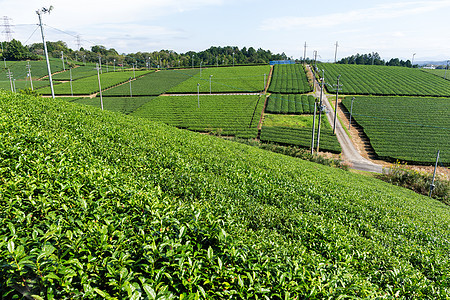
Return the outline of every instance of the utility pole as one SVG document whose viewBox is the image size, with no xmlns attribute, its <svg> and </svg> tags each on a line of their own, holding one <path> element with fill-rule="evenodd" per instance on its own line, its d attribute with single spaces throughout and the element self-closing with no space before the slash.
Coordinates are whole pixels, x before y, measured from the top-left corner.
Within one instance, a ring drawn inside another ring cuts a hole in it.
<svg viewBox="0 0 450 300">
<path fill-rule="evenodd" d="M 192 69 L 194 69 L 194 53 L 192 56 Z"/>
<path fill-rule="evenodd" d="M 12 81 L 13 75 L 11 71 L 9 70 L 11 69 L 8 69 L 7 76 L 8 77 L 10 82 L 11 92 L 14 92 Z"/>
<path fill-rule="evenodd" d="M 47 48 L 44 36 L 43 28 L 42 23 L 41 14 L 50 13 L 54 6 L 50 6 L 48 9 L 44 7 L 36 11 L 38 15 L 39 19 L 39 26 L 40 26 L 43 43 L 44 51 L 47 64 L 48 73 L 52 96 L 53 100 L 55 98 L 54 87 L 53 88 L 52 75 L 50 65 L 50 63 L 48 55 Z"/>
<path fill-rule="evenodd" d="M 316 65 L 317 61 L 317 52 L 318 51 L 314 50 L 314 62 L 315 70 L 317 70 L 317 63 Z"/>
<path fill-rule="evenodd" d="M 31 66 L 28 61 L 27 66 L 27 77 L 29 77 L 31 86 L 31 89 L 34 90 L 33 87 L 32 77 L 31 72 Z"/>
<path fill-rule="evenodd" d="M 101 105 L 101 109 L 103 110 L 103 106 L 102 91 L 100 77 L 100 69 L 99 64 L 96 64 L 97 73 L 98 77 L 98 82 L 100 94 Z"/>
<path fill-rule="evenodd" d="M 213 75 L 210 75 L 209 80 L 210 78 L 210 95 L 212 92 L 212 81 L 211 80 Z"/>
<path fill-rule="evenodd" d="M 414 57 L 416 54 L 417 53 L 413 53 L 411 65 L 411 68 L 413 68 L 414 62 Z"/>
<path fill-rule="evenodd" d="M 266 87 L 266 78 L 267 74 L 264 74 L 264 82 L 263 91 L 265 91 Z"/>
<path fill-rule="evenodd" d="M 307 44 L 305 40 L 304 49 L 303 64 L 306 64 L 306 54 Z"/>
<path fill-rule="evenodd" d="M 130 88 L 130 97 L 132 97 L 132 84 L 131 83 L 132 79 L 130 76 L 129 80 Z"/>
<path fill-rule="evenodd" d="M 446 76 L 449 65 L 449 60 L 447 60 L 447 64 L 445 72 L 444 79 L 446 79 Z"/>
<path fill-rule="evenodd" d="M 430 186 L 429 198 L 430 196 L 431 198 L 432 191 L 434 190 L 435 186 L 434 184 L 435 180 L 436 171 L 439 159 L 440 154 L 440 150 L 438 150 L 437 155 L 436 162 L 434 170 L 432 182 Z"/>
<path fill-rule="evenodd" d="M 72 77 L 72 72 L 70 67 L 69 71 L 70 77 L 70 81 L 71 95 L 73 98 L 73 92 Z"/>
<path fill-rule="evenodd" d="M 233 51 L 233 68 L 235 65 L 235 57 L 234 59 L 235 54 Z"/>
<path fill-rule="evenodd" d="M 63 66 L 63 70 L 66 71 L 65 69 L 65 65 L 64 60 L 63 51 L 61 51 L 61 58 Z"/>
<path fill-rule="evenodd" d="M 319 111 L 318 131 L 317 136 L 317 143 L 316 152 L 319 152 L 320 134 L 321 125 L 322 111 L 323 105 L 322 100 L 324 81 L 324 72 L 325 72 L 322 68 L 323 77 L 322 75 L 321 82 L 321 90 L 320 94 Z"/>
<path fill-rule="evenodd" d="M 102 74 L 102 63 L 100 53 L 98 57 L 99 61 L 99 69 L 100 67 L 99 71 L 100 69 L 100 74 Z"/>
<path fill-rule="evenodd" d="M 113 69 L 114 73 L 116 70 L 115 69 L 115 65 L 116 59 L 114 59 L 113 62 Z"/>
<path fill-rule="evenodd" d="M 314 154 L 314 142 L 315 130 L 315 126 L 316 116 L 317 104 L 315 100 L 314 107 L 314 111 L 313 122 L 312 133 L 311 150 L 311 154 Z"/>
<path fill-rule="evenodd" d="M 333 130 L 333 134 L 335 134 L 336 125 L 337 115 L 338 99 L 338 94 L 340 87 L 339 82 L 341 75 L 338 75 L 337 80 L 336 91 L 336 95 L 335 110 L 334 121 Z"/>
<path fill-rule="evenodd" d="M 351 124 L 352 114 L 353 104 L 355 97 L 352 97 L 351 104 L 350 116 L 349 121 L 349 128 L 348 128 L 350 131 Z"/>
<path fill-rule="evenodd" d="M 133 77 L 136 78 L 135 75 L 135 66 L 136 65 L 132 64 L 133 72 Z"/>
<path fill-rule="evenodd" d="M 336 63 L 337 59 L 337 51 L 339 44 L 338 46 L 338 41 L 337 40 L 335 46 L 336 46 L 335 50 L 335 54 L 334 63 Z"/>
<path fill-rule="evenodd" d="M 199 97 L 199 89 L 200 83 L 198 83 L 197 86 L 198 101 L 198 108 L 200 108 Z"/>
</svg>

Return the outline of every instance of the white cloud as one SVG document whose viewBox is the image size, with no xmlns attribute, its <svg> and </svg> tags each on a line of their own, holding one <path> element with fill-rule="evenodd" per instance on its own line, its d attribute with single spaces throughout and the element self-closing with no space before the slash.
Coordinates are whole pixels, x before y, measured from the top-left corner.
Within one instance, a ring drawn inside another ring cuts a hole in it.
<svg viewBox="0 0 450 300">
<path fill-rule="evenodd" d="M 397 18 L 407 16 L 418 15 L 450 7 L 450 0 L 441 0 L 439 1 L 422 1 L 395 3 L 380 5 L 372 8 L 349 11 L 342 13 L 335 13 L 326 15 L 311 17 L 295 17 L 289 16 L 272 18 L 264 20 L 259 28 L 262 30 L 281 30 L 300 29 L 304 27 L 317 28 L 323 28 L 359 22 L 369 20 L 376 20 Z"/>
</svg>

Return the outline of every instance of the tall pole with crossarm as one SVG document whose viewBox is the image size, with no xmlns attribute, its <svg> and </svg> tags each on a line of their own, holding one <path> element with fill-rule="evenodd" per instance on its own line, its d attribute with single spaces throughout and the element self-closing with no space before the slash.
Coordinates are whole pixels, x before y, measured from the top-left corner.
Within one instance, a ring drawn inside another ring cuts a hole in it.
<svg viewBox="0 0 450 300">
<path fill-rule="evenodd" d="M 54 88 L 53 86 L 51 70 L 50 65 L 47 48 L 44 36 L 41 15 L 46 13 L 50 13 L 54 6 L 50 6 L 48 9 L 44 7 L 36 11 L 38 15 L 39 19 L 39 26 L 40 26 L 43 43 L 44 51 L 47 64 L 48 73 L 50 85 L 52 96 L 52 98 L 55 98 Z"/>
</svg>

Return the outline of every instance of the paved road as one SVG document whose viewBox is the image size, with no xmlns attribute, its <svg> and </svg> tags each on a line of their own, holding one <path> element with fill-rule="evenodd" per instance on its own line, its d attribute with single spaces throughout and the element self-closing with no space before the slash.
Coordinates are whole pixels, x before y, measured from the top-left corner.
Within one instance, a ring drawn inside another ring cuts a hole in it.
<svg viewBox="0 0 450 300">
<path fill-rule="evenodd" d="M 341 146 L 343 155 L 345 161 L 350 163 L 352 169 L 371 172 L 382 173 L 383 167 L 372 162 L 362 157 L 353 144 L 339 120 L 337 118 L 336 131 L 336 135 L 339 142 Z M 332 126 L 334 122 L 334 111 L 324 91 L 322 95 L 322 99 L 323 103 L 326 107 L 328 120 Z M 315 97 L 320 98 L 321 89 L 316 79 L 315 82 Z"/>
</svg>

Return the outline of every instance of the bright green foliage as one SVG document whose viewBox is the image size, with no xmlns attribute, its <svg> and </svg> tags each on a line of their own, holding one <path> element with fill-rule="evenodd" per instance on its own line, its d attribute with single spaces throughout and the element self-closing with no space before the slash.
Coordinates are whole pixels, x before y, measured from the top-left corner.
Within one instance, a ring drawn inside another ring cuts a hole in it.
<svg viewBox="0 0 450 300">
<path fill-rule="evenodd" d="M 125 114 L 129 114 L 133 112 L 138 108 L 155 98 L 153 97 L 103 97 L 103 106 L 105 110 L 123 113 Z M 72 102 L 74 102 L 93 106 L 101 108 L 100 97 L 94 98 L 79 98 Z"/>
<path fill-rule="evenodd" d="M 303 66 L 298 64 L 292 64 L 288 65 L 275 65 L 274 68 L 273 73 L 268 91 L 273 93 L 296 94 L 306 93 L 313 91 L 312 86 L 309 82 L 307 77 Z"/>
<path fill-rule="evenodd" d="M 150 101 L 136 110 L 132 115 L 151 119 L 163 122 L 170 125 L 195 131 L 208 132 L 220 135 L 231 135 L 246 138 L 255 138 L 257 135 L 257 126 L 259 122 L 264 103 L 263 97 L 256 95 L 200 95 L 199 102 L 197 96 L 160 96 Z"/>
<path fill-rule="evenodd" d="M 27 78 L 27 64 L 31 65 L 31 70 L 32 78 L 35 79 L 41 78 L 48 75 L 47 66 L 45 60 L 41 60 L 37 61 L 6 61 L 6 69 L 3 61 L 0 61 L 0 80 L 7 80 L 7 72 L 9 68 L 12 73 L 14 78 L 24 80 Z M 52 73 L 64 70 L 63 69 L 61 60 L 55 59 L 50 59 L 50 62 Z"/>
<path fill-rule="evenodd" d="M 197 93 L 197 84 L 200 83 L 200 93 L 210 93 L 210 75 L 214 75 L 211 78 L 211 89 L 213 93 L 236 92 L 259 92 L 263 90 L 265 86 L 264 79 L 264 74 L 266 74 L 266 79 L 267 81 L 270 71 L 270 66 L 254 66 L 224 67 L 216 68 L 212 67 L 208 68 L 202 68 L 201 72 L 168 91 L 171 93 Z"/>
<path fill-rule="evenodd" d="M 293 114 L 309 114 L 314 113 L 314 107 L 315 97 L 311 95 L 307 95 L 291 94 L 287 95 L 279 94 L 271 94 L 269 97 L 265 112 L 270 113 Z"/>
<path fill-rule="evenodd" d="M 450 215 L 448 206 L 408 190 L 366 177 L 200 134 L 179 130 L 163 124 L 62 101 L 9 94 L 0 91 L 0 294 L 4 299 L 21 298 L 26 290 L 37 299 L 135 299 L 139 298 L 214 299 L 320 299 L 365 298 L 447 299 L 450 292 Z"/>
<path fill-rule="evenodd" d="M 80 66 L 76 67 L 71 70 L 72 74 L 72 80 L 75 80 L 83 78 L 92 76 L 97 75 L 97 73 L 96 66 L 92 64 L 85 66 Z M 67 81 L 70 80 L 70 72 L 67 68 L 66 70 L 67 71 L 56 74 L 55 74 L 51 77 L 55 80 Z M 106 74 L 106 70 L 104 70 L 105 72 Z"/>
<path fill-rule="evenodd" d="M 441 162 L 450 165 L 450 120 L 449 116 L 450 106 L 450 98 L 425 98 L 403 97 L 355 97 L 353 108 L 353 119 L 362 127 L 377 155 L 383 159 L 408 161 L 412 162 L 432 164 L 436 159 L 436 154 L 439 148 L 441 151 Z M 351 97 L 346 97 L 342 102 L 350 112 Z"/>
<path fill-rule="evenodd" d="M 158 96 L 173 87 L 188 79 L 200 71 L 197 69 L 187 69 L 185 70 L 164 70 L 148 74 L 131 82 L 132 88 L 132 96 Z M 130 96 L 130 85 L 122 85 L 104 92 L 104 96 Z"/>
<path fill-rule="evenodd" d="M 335 86 L 338 75 L 341 75 L 339 84 L 342 84 L 340 93 L 345 94 L 384 95 L 389 95 L 430 96 L 450 96 L 450 82 L 434 75 L 418 69 L 402 67 L 362 65 L 355 65 L 333 64 L 328 63 L 326 64 L 318 64 L 318 70 L 325 69 L 325 75 L 326 89 L 330 92 L 335 92 Z"/>
<path fill-rule="evenodd" d="M 86 95 L 95 93 L 99 91 L 98 79 L 97 75 L 79 79 L 72 82 L 73 91 L 74 95 Z M 128 81 L 130 77 L 134 76 L 133 70 L 126 72 L 114 72 L 104 73 L 100 75 L 101 83 L 102 90 L 119 84 Z M 65 82 L 55 86 L 55 95 L 70 95 L 71 93 L 70 82 Z M 49 87 L 42 89 L 39 92 L 45 95 L 51 94 L 51 91 Z M 150 71 L 136 71 L 134 75 L 139 76 L 147 74 Z"/>
</svg>

